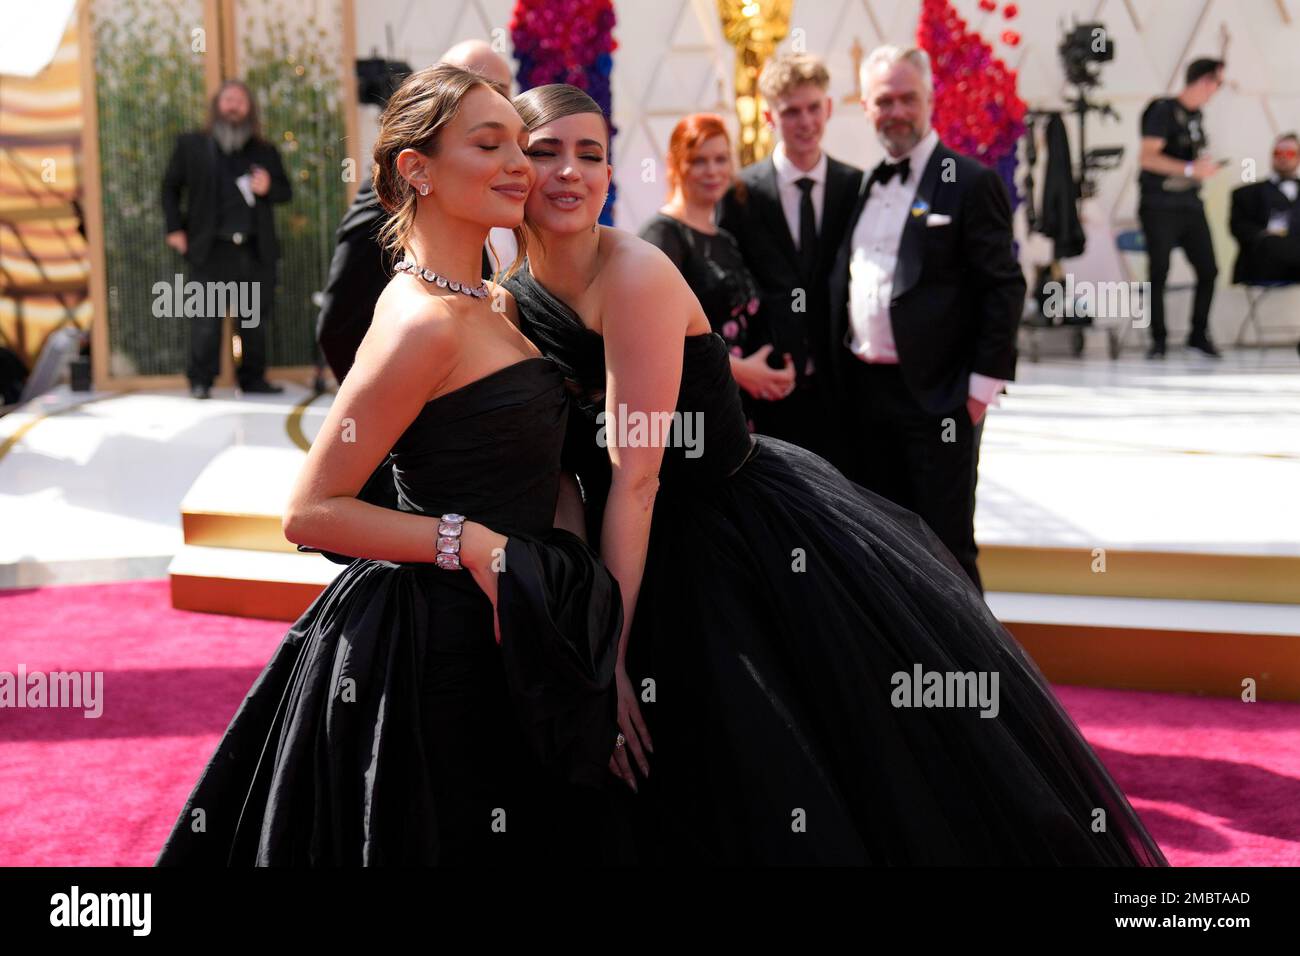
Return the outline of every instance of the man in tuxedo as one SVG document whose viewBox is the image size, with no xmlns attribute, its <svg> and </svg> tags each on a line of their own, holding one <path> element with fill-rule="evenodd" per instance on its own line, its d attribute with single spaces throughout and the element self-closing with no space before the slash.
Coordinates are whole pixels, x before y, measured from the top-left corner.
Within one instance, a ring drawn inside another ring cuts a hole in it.
<svg viewBox="0 0 1300 956">
<path fill-rule="evenodd" d="M 1300 141 L 1295 133 L 1287 133 L 1277 138 L 1273 146 L 1272 174 L 1268 179 L 1238 187 L 1232 194 L 1230 228 L 1239 245 L 1233 276 L 1234 283 L 1281 281 L 1300 282 L 1300 181 L 1296 178 L 1300 163 Z"/>
<path fill-rule="evenodd" d="M 361 342 L 369 328 L 376 303 L 392 273 L 386 266 L 378 235 L 387 215 L 375 196 L 372 177 L 367 175 L 336 231 L 336 247 L 329 269 L 316 329 L 317 342 L 337 381 L 341 382 L 352 365 Z M 440 61 L 482 74 L 497 86 L 502 95 L 509 97 L 512 79 L 509 64 L 484 41 L 468 40 L 451 47 Z M 516 249 L 512 233 L 506 229 L 492 229 L 490 241 L 503 269 L 513 261 Z M 482 259 L 483 278 L 490 278 L 496 269 L 485 248 Z"/>
<path fill-rule="evenodd" d="M 291 200 L 292 190 L 275 146 L 261 136 L 256 105 L 250 89 L 240 80 L 226 80 L 212 99 L 206 129 L 179 136 L 164 175 L 161 197 L 169 245 L 187 259 L 191 269 L 191 279 L 200 283 L 258 283 L 258 316 L 240 320 L 241 359 L 238 371 L 239 388 L 246 393 L 278 393 L 284 389 L 266 381 L 265 325 L 271 317 L 279 252 L 272 206 Z M 187 372 L 193 397 L 205 399 L 218 372 L 223 315 L 213 314 L 192 317 L 190 357 Z"/>
<path fill-rule="evenodd" d="M 803 54 L 782 56 L 770 61 L 759 78 L 759 88 L 767 104 L 763 117 L 780 139 L 770 157 L 744 168 L 718 207 L 718 224 L 736 238 L 747 267 L 761 287 L 761 306 L 752 330 L 756 346 L 772 345 L 770 365 L 789 354 L 796 370 L 796 388 L 785 397 L 753 403 L 755 430 L 834 458 L 839 432 L 833 425 L 833 408 L 817 370 L 826 364 L 825 344 L 829 341 L 829 273 L 847 227 L 850 208 L 861 182 L 862 170 L 828 156 L 820 145 L 832 109 L 827 68 L 819 58 Z"/>
<path fill-rule="evenodd" d="M 889 157 L 863 179 L 831 277 L 831 369 L 838 399 L 847 412 L 850 443 L 840 466 L 848 477 L 919 514 L 944 542 L 975 584 L 981 587 L 974 536 L 975 489 L 984 411 L 1015 373 L 1017 331 L 1025 300 L 1026 282 L 1013 252 L 1011 208 L 1006 188 L 995 171 L 944 146 L 931 126 L 933 90 L 928 56 L 922 50 L 881 47 L 862 63 L 862 103 Z"/>
</svg>

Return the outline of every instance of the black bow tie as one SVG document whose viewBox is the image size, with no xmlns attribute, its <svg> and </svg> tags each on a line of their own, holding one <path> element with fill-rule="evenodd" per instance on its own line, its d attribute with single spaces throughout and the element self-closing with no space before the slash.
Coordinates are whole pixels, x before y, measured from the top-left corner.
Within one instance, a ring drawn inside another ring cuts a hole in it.
<svg viewBox="0 0 1300 956">
<path fill-rule="evenodd" d="M 908 178 L 910 173 L 910 156 L 896 163 L 885 161 L 880 162 L 873 171 L 872 180 L 886 186 L 896 174 L 901 182 L 905 182 Z"/>
</svg>

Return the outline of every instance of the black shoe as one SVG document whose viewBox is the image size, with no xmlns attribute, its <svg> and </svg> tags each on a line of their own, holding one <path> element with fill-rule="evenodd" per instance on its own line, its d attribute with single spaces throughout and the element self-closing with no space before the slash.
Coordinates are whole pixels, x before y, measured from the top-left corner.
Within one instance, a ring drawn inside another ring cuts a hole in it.
<svg viewBox="0 0 1300 956">
<path fill-rule="evenodd" d="M 1166 347 L 1164 343 L 1152 343 L 1146 353 L 1146 359 L 1164 359 L 1166 356 Z"/>
<path fill-rule="evenodd" d="M 1188 348 L 1195 350 L 1208 357 L 1216 359 L 1220 359 L 1222 355 L 1208 338 L 1190 340 L 1186 343 Z"/>
<path fill-rule="evenodd" d="M 240 391 L 245 394 L 279 394 L 284 391 L 283 387 L 263 379 L 253 382 L 240 385 Z"/>
<path fill-rule="evenodd" d="M 191 384 L 190 391 L 192 398 L 202 400 L 210 399 L 210 386 L 195 383 Z"/>
</svg>

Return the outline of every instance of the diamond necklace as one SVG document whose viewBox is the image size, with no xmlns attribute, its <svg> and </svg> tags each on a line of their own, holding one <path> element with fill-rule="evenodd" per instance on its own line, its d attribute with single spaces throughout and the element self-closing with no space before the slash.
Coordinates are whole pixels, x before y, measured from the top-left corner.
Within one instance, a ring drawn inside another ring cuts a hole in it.
<svg viewBox="0 0 1300 956">
<path fill-rule="evenodd" d="M 479 285 L 472 288 L 468 285 L 447 278 L 434 272 L 427 268 L 422 268 L 412 261 L 402 259 L 397 262 L 394 267 L 396 271 L 408 273 L 441 288 L 448 288 L 454 292 L 459 292 L 477 298 L 486 298 L 488 294 L 488 288 L 485 281 L 480 281 Z"/>
</svg>

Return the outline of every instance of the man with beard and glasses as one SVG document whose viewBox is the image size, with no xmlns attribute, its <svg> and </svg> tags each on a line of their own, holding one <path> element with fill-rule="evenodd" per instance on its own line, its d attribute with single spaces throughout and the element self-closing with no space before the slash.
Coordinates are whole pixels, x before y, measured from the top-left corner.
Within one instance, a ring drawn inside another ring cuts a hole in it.
<svg viewBox="0 0 1300 956">
<path fill-rule="evenodd" d="M 292 190 L 275 146 L 262 138 L 256 105 L 249 87 L 239 80 L 225 80 L 212 100 L 206 129 L 180 135 L 164 176 L 161 193 L 169 246 L 185 257 L 192 270 L 187 280 L 202 283 L 238 283 L 239 297 L 204 295 L 205 307 L 214 306 L 213 313 L 192 317 L 188 377 L 193 397 L 207 399 L 219 366 L 223 314 L 237 318 L 242 351 L 238 374 L 239 389 L 245 393 L 280 393 L 283 388 L 266 381 L 265 324 L 271 316 L 279 252 L 272 207 L 291 200 Z M 256 305 L 255 315 L 242 314 L 238 306 Z"/>
</svg>

